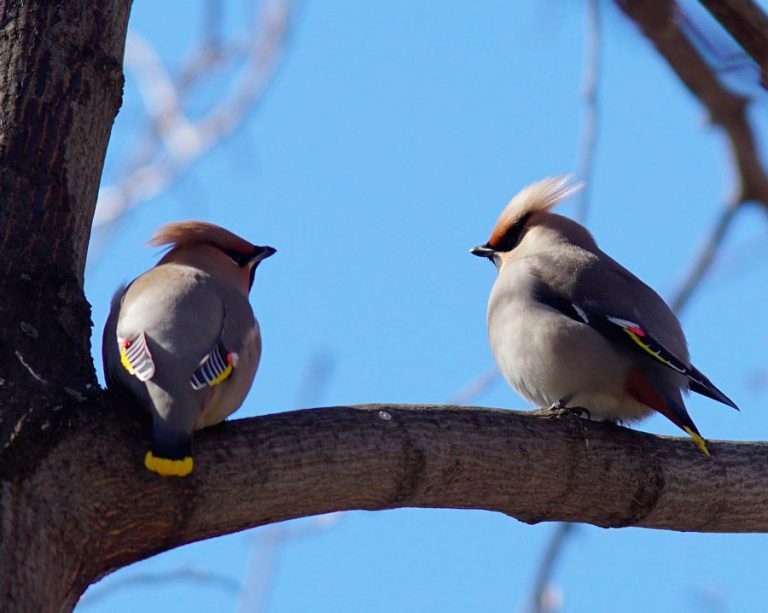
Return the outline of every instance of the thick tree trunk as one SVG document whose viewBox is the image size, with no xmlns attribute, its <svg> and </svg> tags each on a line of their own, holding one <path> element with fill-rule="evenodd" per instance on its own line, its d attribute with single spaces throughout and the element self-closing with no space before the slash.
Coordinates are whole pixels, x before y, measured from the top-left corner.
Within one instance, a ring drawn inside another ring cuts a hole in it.
<svg viewBox="0 0 768 613">
<path fill-rule="evenodd" d="M 50 521 L 50 515 L 72 513 L 69 500 L 55 497 L 57 490 L 31 488 L 37 463 L 47 451 L 47 442 L 62 411 L 95 388 L 96 381 L 90 356 L 90 310 L 83 293 L 83 271 L 98 187 L 112 124 L 121 102 L 123 81 L 122 62 L 130 0 L 64 0 L 36 1 L 0 0 L 0 252 L 4 253 L 0 266 L 0 458 L 2 538 L 0 545 L 0 601 L 7 610 L 48 610 L 72 605 L 83 588 L 76 529 L 57 533 L 58 523 Z"/>
<path fill-rule="evenodd" d="M 74 390 L 95 383 L 89 348 L 89 308 L 82 293 L 84 265 L 97 192 L 112 124 L 121 102 L 123 82 L 122 61 L 130 1 L 69 0 L 34 2 L 0 1 L 0 161 L 0 248 L 5 256 L 0 264 L 0 324 L 2 331 L 2 369 L 8 381 L 68 386 Z"/>
</svg>

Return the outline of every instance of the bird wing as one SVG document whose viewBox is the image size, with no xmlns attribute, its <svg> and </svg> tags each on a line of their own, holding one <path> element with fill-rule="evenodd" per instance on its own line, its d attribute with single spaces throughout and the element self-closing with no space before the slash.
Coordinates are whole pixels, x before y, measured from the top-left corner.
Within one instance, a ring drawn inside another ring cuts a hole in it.
<svg viewBox="0 0 768 613">
<path fill-rule="evenodd" d="M 718 388 L 700 371 L 692 365 L 685 362 L 672 352 L 642 324 L 636 321 L 599 312 L 594 307 L 589 309 L 574 304 L 574 308 L 578 313 L 580 318 L 608 338 L 617 340 L 632 348 L 643 352 L 646 356 L 683 375 L 688 379 L 690 390 L 718 401 L 738 410 L 738 406 Z"/>
<path fill-rule="evenodd" d="M 143 382 L 150 380 L 155 374 L 155 364 L 147 344 L 144 332 L 141 332 L 134 336 L 125 338 L 118 336 L 117 339 L 120 357 L 120 363 L 127 372 Z"/>
<path fill-rule="evenodd" d="M 222 302 L 222 320 L 217 340 L 208 353 L 202 357 L 190 379 L 190 384 L 194 390 L 200 390 L 206 387 L 214 387 L 230 378 L 240 363 L 243 371 L 249 371 L 254 360 L 251 354 L 255 351 L 260 352 L 260 345 L 255 349 L 248 345 L 259 342 L 245 332 L 255 327 L 258 336 L 258 328 L 247 300 L 233 295 L 229 300 Z M 258 356 L 256 356 L 253 371 L 258 362 Z M 251 374 L 248 384 L 253 379 Z"/>
<path fill-rule="evenodd" d="M 250 388 L 259 363 L 261 348 L 259 329 L 248 301 L 243 297 L 231 296 L 224 302 L 225 309 L 217 341 L 206 356 L 201 359 L 190 380 L 191 387 L 196 390 L 207 390 L 202 412 L 196 425 L 197 428 L 207 427 L 220 422 L 240 407 Z"/>
<path fill-rule="evenodd" d="M 195 391 L 199 390 L 217 385 L 228 379 L 232 374 L 237 364 L 238 357 L 237 353 L 228 351 L 220 337 L 217 343 L 201 360 L 199 365 L 193 373 L 190 379 L 190 385 Z"/>
<path fill-rule="evenodd" d="M 609 309 L 586 301 L 579 303 L 570 300 L 542 284 L 537 288 L 536 297 L 538 301 L 577 321 L 588 325 L 608 339 L 624 346 L 662 364 L 686 377 L 691 390 L 711 398 L 738 410 L 737 405 L 720 390 L 701 372 L 669 349 L 640 322 L 636 316 L 620 316 Z"/>
</svg>

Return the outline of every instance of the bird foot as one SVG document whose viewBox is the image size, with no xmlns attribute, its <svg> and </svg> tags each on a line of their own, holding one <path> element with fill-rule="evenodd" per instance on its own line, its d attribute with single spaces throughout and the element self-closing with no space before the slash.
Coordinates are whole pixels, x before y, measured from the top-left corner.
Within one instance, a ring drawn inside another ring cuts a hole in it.
<svg viewBox="0 0 768 613">
<path fill-rule="evenodd" d="M 592 420 L 590 411 L 584 407 L 566 407 L 566 411 L 567 411 L 579 417 L 584 418 L 591 421 Z"/>
<path fill-rule="evenodd" d="M 570 398 L 563 398 L 551 405 L 547 410 L 555 412 L 566 412 L 571 413 L 586 419 L 591 420 L 591 413 L 587 408 L 581 407 L 570 407 L 566 405 Z"/>
<path fill-rule="evenodd" d="M 547 410 L 554 411 L 561 411 L 569 409 L 567 406 L 571 399 L 572 399 L 572 395 L 568 395 L 561 398 L 550 406 Z"/>
</svg>

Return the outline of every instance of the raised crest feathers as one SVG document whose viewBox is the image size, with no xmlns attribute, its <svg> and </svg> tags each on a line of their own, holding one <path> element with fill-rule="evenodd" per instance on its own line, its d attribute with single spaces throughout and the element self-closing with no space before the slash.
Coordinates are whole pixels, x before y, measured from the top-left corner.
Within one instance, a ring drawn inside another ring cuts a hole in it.
<svg viewBox="0 0 768 613">
<path fill-rule="evenodd" d="M 490 245 L 497 244 L 510 229 L 523 218 L 532 213 L 549 210 L 566 198 L 579 191 L 583 186 L 583 182 L 568 184 L 571 179 L 571 175 L 560 175 L 562 176 L 544 178 L 525 187 L 511 199 L 499 217 L 489 240 Z"/>
<path fill-rule="evenodd" d="M 233 250 L 247 255 L 254 251 L 255 246 L 246 240 L 223 228 L 211 223 L 195 221 L 168 223 L 160 228 L 147 244 L 151 246 L 157 246 L 170 245 L 172 250 L 195 244 L 207 243 L 223 249 Z"/>
</svg>

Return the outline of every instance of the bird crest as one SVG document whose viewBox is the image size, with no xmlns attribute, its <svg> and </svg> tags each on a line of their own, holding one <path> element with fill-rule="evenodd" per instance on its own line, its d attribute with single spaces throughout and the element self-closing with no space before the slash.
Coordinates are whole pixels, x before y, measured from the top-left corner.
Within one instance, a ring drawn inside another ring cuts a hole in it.
<svg viewBox="0 0 768 613">
<path fill-rule="evenodd" d="M 162 226 L 147 244 L 151 246 L 158 246 L 169 245 L 172 251 L 184 247 L 196 244 L 210 244 L 224 250 L 229 250 L 248 255 L 252 254 L 256 248 L 252 243 L 221 227 L 211 223 L 196 221 L 186 221 L 166 224 Z"/>
<path fill-rule="evenodd" d="M 530 184 L 517 193 L 509 202 L 499 217 L 488 242 L 491 246 L 498 246 L 513 228 L 523 224 L 525 219 L 534 212 L 547 211 L 554 207 L 561 201 L 580 190 L 584 184 L 580 182 L 568 185 L 572 175 L 563 175 L 556 177 L 549 177 Z"/>
</svg>

